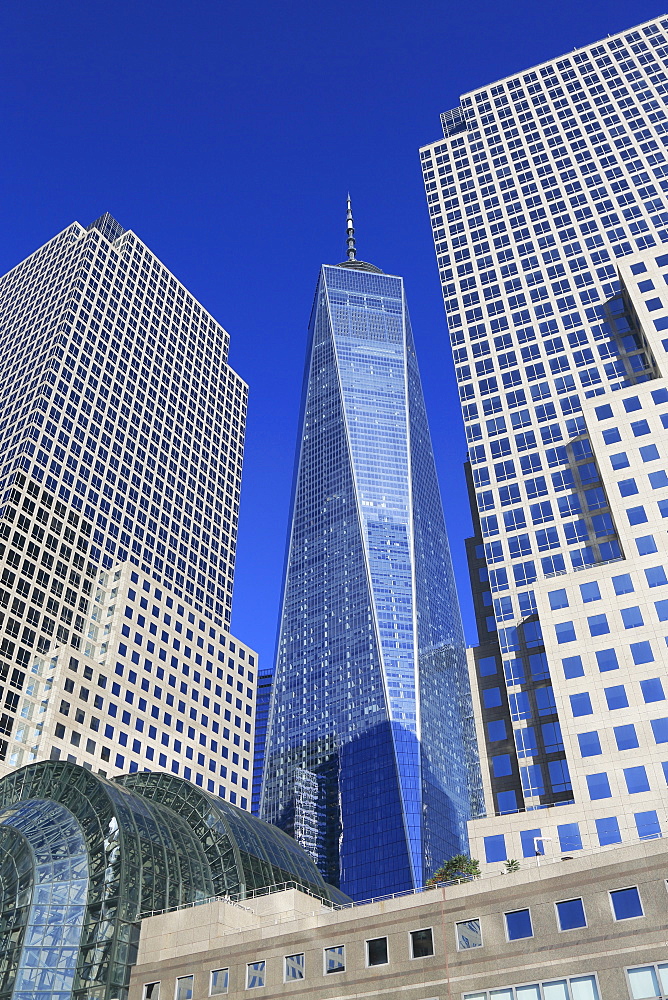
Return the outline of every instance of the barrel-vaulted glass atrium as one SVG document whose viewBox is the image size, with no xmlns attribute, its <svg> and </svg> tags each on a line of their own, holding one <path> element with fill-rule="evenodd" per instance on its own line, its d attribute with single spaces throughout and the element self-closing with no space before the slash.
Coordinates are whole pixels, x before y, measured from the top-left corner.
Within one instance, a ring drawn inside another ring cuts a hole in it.
<svg viewBox="0 0 668 1000">
<path fill-rule="evenodd" d="M 140 920 L 143 915 L 218 896 L 242 897 L 249 891 L 290 881 L 325 899 L 344 900 L 342 894 L 325 883 L 310 857 L 288 835 L 180 778 L 160 773 L 135 773 L 111 781 L 68 762 L 36 762 L 7 776 L 0 783 L 0 1000 L 125 1000 L 130 969 L 136 958 Z"/>
</svg>

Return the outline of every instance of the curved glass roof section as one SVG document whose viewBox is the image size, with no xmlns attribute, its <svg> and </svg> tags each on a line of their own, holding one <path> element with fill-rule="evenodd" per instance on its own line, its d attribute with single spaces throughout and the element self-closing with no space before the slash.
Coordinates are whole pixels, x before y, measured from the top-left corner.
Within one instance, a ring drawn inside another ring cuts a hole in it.
<svg viewBox="0 0 668 1000">
<path fill-rule="evenodd" d="M 310 857 L 284 833 L 175 776 L 140 773 L 109 781 L 67 761 L 44 761 L 17 770 L 0 781 L 0 1000 L 126 1000 L 130 968 L 136 959 L 141 916 L 222 895 L 244 895 L 248 891 L 291 881 L 326 899 L 340 900 L 340 893 L 325 883 Z"/>
</svg>

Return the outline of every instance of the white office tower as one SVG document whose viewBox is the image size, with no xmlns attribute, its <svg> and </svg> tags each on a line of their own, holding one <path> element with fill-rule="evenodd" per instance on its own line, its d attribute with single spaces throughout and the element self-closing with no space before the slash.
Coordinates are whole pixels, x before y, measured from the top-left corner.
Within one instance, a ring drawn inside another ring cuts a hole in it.
<svg viewBox="0 0 668 1000">
<path fill-rule="evenodd" d="M 445 137 L 420 151 L 469 448 L 470 488 L 476 537 L 469 541 L 469 555 L 480 641 L 472 656 L 478 687 L 477 721 L 484 754 L 487 818 L 470 823 L 472 852 L 489 863 L 636 841 L 668 832 L 668 487 L 668 289 L 664 276 L 668 273 L 668 19 L 660 18 L 461 97 L 461 106 L 441 116 Z"/>
<path fill-rule="evenodd" d="M 250 807 L 256 655 L 229 633 L 247 388 L 227 364 L 228 335 L 134 234 L 106 214 L 86 229 L 74 223 L 0 279 L 0 607 L 0 685 L 0 774 L 38 759 L 67 759 L 110 775 L 146 769 L 172 772 L 243 807 Z"/>
</svg>

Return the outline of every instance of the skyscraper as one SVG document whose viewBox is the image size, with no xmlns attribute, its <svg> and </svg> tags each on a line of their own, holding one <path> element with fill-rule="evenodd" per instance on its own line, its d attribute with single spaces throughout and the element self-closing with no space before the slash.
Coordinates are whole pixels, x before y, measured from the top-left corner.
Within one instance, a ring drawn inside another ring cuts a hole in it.
<svg viewBox="0 0 668 1000">
<path fill-rule="evenodd" d="M 0 279 L 0 538 L 0 685 L 0 774 L 40 758 L 66 759 L 109 774 L 148 769 L 178 774 L 244 807 L 249 807 L 256 663 L 254 654 L 229 634 L 247 387 L 227 365 L 228 335 L 136 236 L 106 214 L 85 229 L 75 222 Z"/>
<path fill-rule="evenodd" d="M 491 863 L 544 850 L 566 852 L 656 836 L 668 828 L 667 616 L 662 588 L 667 584 L 668 544 L 664 519 L 668 512 L 667 391 L 665 266 L 668 262 L 668 75 L 668 20 L 664 16 L 463 96 L 460 106 L 441 115 L 444 138 L 421 149 L 421 159 L 469 448 L 470 491 L 475 531 L 469 550 L 480 641 L 474 657 L 478 683 L 476 712 L 487 757 L 483 773 L 488 818 L 469 825 L 475 852 Z"/>
<path fill-rule="evenodd" d="M 357 260 L 350 206 L 348 212 L 348 258 L 343 264 L 322 267 L 312 312 L 276 668 L 270 712 L 261 816 L 291 832 L 316 860 L 326 878 L 357 899 L 421 885 L 443 859 L 465 847 L 471 783 L 476 788 L 476 766 L 470 738 L 471 712 L 462 631 L 438 486 L 402 279 Z"/>
</svg>

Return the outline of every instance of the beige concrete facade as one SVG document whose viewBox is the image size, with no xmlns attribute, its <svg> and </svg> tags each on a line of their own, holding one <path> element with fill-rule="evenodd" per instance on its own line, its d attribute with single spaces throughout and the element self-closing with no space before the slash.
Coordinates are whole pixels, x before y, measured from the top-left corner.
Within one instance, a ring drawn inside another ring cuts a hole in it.
<svg viewBox="0 0 668 1000">
<path fill-rule="evenodd" d="M 124 563 L 99 575 L 91 594 L 91 613 L 87 621 L 80 650 L 69 645 L 57 646 L 50 654 L 33 659 L 18 707 L 18 722 L 11 735 L 6 761 L 0 763 L 0 776 L 35 760 L 66 759 L 109 777 L 138 770 L 164 771 L 179 775 L 245 809 L 250 809 L 257 678 L 257 654 L 228 632 L 224 633 L 132 564 Z"/>
<path fill-rule="evenodd" d="M 495 1000 L 489 991 L 503 990 L 497 1000 L 541 999 L 545 995 L 573 1000 L 622 1000 L 631 996 L 626 970 L 668 962 L 667 844 L 660 840 L 619 848 L 564 862 L 547 863 L 509 875 L 493 874 L 473 882 L 335 910 L 294 889 L 232 903 L 221 900 L 149 918 L 142 923 L 138 961 L 132 975 L 128 1000 L 199 1000 L 212 995 L 212 972 L 224 986 L 224 970 L 229 970 L 228 988 L 220 991 L 231 997 L 296 997 L 317 1000 L 349 1000 L 382 996 L 388 1000 Z M 636 887 L 643 915 L 616 920 L 610 892 Z M 587 923 L 584 927 L 561 931 L 556 903 L 581 899 Z M 533 936 L 509 942 L 505 913 L 529 909 Z M 429 930 L 434 954 L 412 958 L 412 933 Z M 387 963 L 369 967 L 368 940 L 387 938 Z M 325 949 L 337 949 L 345 970 L 325 974 Z M 516 993 L 512 987 L 550 983 L 552 992 Z M 285 981 L 288 956 L 304 977 Z M 265 985 L 250 986 L 262 976 Z"/>
</svg>

